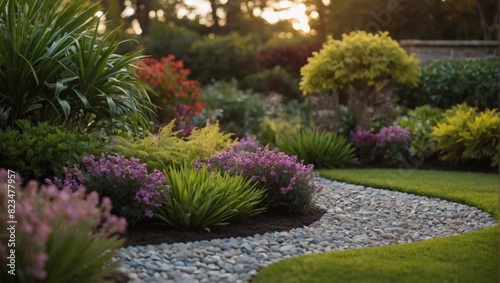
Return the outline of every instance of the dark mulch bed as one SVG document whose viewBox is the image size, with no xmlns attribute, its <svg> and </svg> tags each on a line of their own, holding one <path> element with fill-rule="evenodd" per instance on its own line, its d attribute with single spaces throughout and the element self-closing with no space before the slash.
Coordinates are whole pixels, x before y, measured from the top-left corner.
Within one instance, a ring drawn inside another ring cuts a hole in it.
<svg viewBox="0 0 500 283">
<path fill-rule="evenodd" d="M 327 211 L 317 208 L 315 208 L 308 212 L 303 214 L 293 214 L 281 211 L 269 211 L 244 220 L 238 223 L 231 223 L 227 225 L 211 227 L 210 232 L 205 230 L 189 231 L 181 231 L 162 224 L 158 221 L 152 220 L 142 223 L 128 229 L 125 246 L 146 245 L 152 245 L 164 243 L 189 242 L 190 241 L 209 240 L 218 238 L 241 237 L 252 236 L 256 234 L 263 234 L 267 232 L 280 231 L 288 231 L 292 229 L 309 225 L 318 220 Z"/>
</svg>

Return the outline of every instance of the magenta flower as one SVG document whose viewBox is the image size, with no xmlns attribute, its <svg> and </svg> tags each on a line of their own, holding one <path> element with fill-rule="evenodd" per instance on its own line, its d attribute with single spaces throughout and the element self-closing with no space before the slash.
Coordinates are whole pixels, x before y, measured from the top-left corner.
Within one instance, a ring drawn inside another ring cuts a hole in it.
<svg viewBox="0 0 500 283">
<path fill-rule="evenodd" d="M 318 185 L 314 182 L 318 175 L 313 170 L 313 165 L 304 165 L 303 162 L 298 162 L 296 156 L 289 156 L 282 152 L 271 151 L 267 149 L 258 148 L 256 152 L 242 151 L 238 152 L 234 151 L 224 151 L 210 157 L 206 163 L 208 168 L 215 168 L 229 173 L 235 175 L 241 175 L 250 179 L 256 182 L 268 191 L 268 196 L 266 201 L 270 207 L 275 207 L 284 206 L 293 211 L 302 211 L 308 208 L 312 205 L 312 199 L 314 194 L 321 191 L 322 187 Z"/>
<path fill-rule="evenodd" d="M 160 198 L 168 188 L 164 175 L 160 171 L 156 170 L 151 173 L 147 173 L 147 165 L 134 158 L 128 159 L 122 156 L 107 156 L 103 154 L 98 160 L 92 155 L 83 158 L 82 163 L 83 171 L 75 167 L 71 172 L 65 167 L 64 181 L 56 178 L 44 180 L 49 184 L 53 184 L 60 188 L 65 187 L 69 188 L 74 191 L 80 187 L 85 186 L 90 190 L 98 192 L 100 195 L 109 197 L 113 203 L 114 208 L 113 213 L 127 218 L 128 222 L 133 225 L 144 217 L 153 217 L 152 208 L 160 206 Z"/>
</svg>

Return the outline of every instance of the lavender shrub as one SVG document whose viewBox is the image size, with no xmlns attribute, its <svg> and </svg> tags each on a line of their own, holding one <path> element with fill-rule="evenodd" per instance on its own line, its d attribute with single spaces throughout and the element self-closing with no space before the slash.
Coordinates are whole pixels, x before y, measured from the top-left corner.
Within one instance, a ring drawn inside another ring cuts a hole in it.
<svg viewBox="0 0 500 283">
<path fill-rule="evenodd" d="M 259 187 L 266 189 L 268 196 L 264 200 L 269 208 L 283 208 L 290 212 L 303 212 L 313 207 L 313 196 L 323 188 L 314 182 L 318 175 L 313 169 L 313 165 L 304 165 L 303 162 L 298 162 L 296 156 L 289 156 L 284 153 L 259 148 L 254 152 L 247 152 L 224 151 L 210 157 L 206 164 L 208 168 L 212 168 L 221 170 L 233 175 L 240 175 L 249 178 L 253 181 L 257 182 Z"/>
<path fill-rule="evenodd" d="M 127 221 L 132 225 L 140 221 L 146 217 L 150 218 L 153 217 L 152 209 L 160 206 L 160 199 L 164 193 L 168 188 L 165 178 L 162 172 L 155 170 L 149 174 L 146 169 L 147 165 L 134 158 L 128 159 L 122 156 L 105 156 L 103 153 L 98 160 L 92 155 L 83 158 L 82 163 L 83 171 L 75 167 L 71 171 L 64 167 L 64 179 L 62 180 L 55 178 L 52 180 L 46 179 L 47 183 L 56 185 L 58 188 L 67 187 L 74 189 L 83 185 L 92 191 L 96 191 L 99 195 L 109 197 L 113 203 L 113 213 L 127 218 Z"/>
<path fill-rule="evenodd" d="M 359 129 L 350 132 L 350 139 L 357 148 L 357 154 L 361 162 L 367 164 L 379 164 L 387 166 L 393 166 L 403 163 L 408 156 L 410 142 L 411 140 L 409 128 L 403 128 L 399 126 L 382 127 L 379 132 L 376 134 L 369 130 L 363 130 Z"/>
</svg>

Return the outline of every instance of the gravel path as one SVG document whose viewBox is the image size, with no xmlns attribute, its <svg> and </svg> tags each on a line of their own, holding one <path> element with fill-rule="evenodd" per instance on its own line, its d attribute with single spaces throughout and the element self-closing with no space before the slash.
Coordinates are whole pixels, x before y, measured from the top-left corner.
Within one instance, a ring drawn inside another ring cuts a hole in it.
<svg viewBox="0 0 500 283">
<path fill-rule="evenodd" d="M 443 200 L 384 190 L 377 189 L 320 179 L 324 189 L 318 194 L 317 205 L 327 209 L 327 213 L 318 221 L 311 225 L 285 232 L 268 233 L 242 238 L 231 238 L 183 243 L 129 247 L 120 249 L 117 254 L 117 259 L 121 261 L 121 270 L 129 275 L 133 282 L 181 282 L 185 283 L 204 282 L 247 282 L 262 267 L 283 259 L 298 255 L 385 245 L 408 243 L 433 238 L 459 234 L 484 228 L 497 224 L 496 220 L 488 214 L 472 207 Z"/>
</svg>

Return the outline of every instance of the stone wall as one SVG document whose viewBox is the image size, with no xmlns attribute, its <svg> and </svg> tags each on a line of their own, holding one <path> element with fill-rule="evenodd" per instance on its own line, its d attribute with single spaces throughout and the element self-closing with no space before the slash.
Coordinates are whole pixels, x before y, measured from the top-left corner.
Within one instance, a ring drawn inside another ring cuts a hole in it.
<svg viewBox="0 0 500 283">
<path fill-rule="evenodd" d="M 478 58 L 496 55 L 498 56 L 498 41 L 492 41 L 468 40 L 467 41 L 453 40 L 402 40 L 398 42 L 402 48 L 409 54 L 414 53 L 421 61 L 421 65 L 425 65 L 434 60 L 467 58 Z"/>
</svg>

